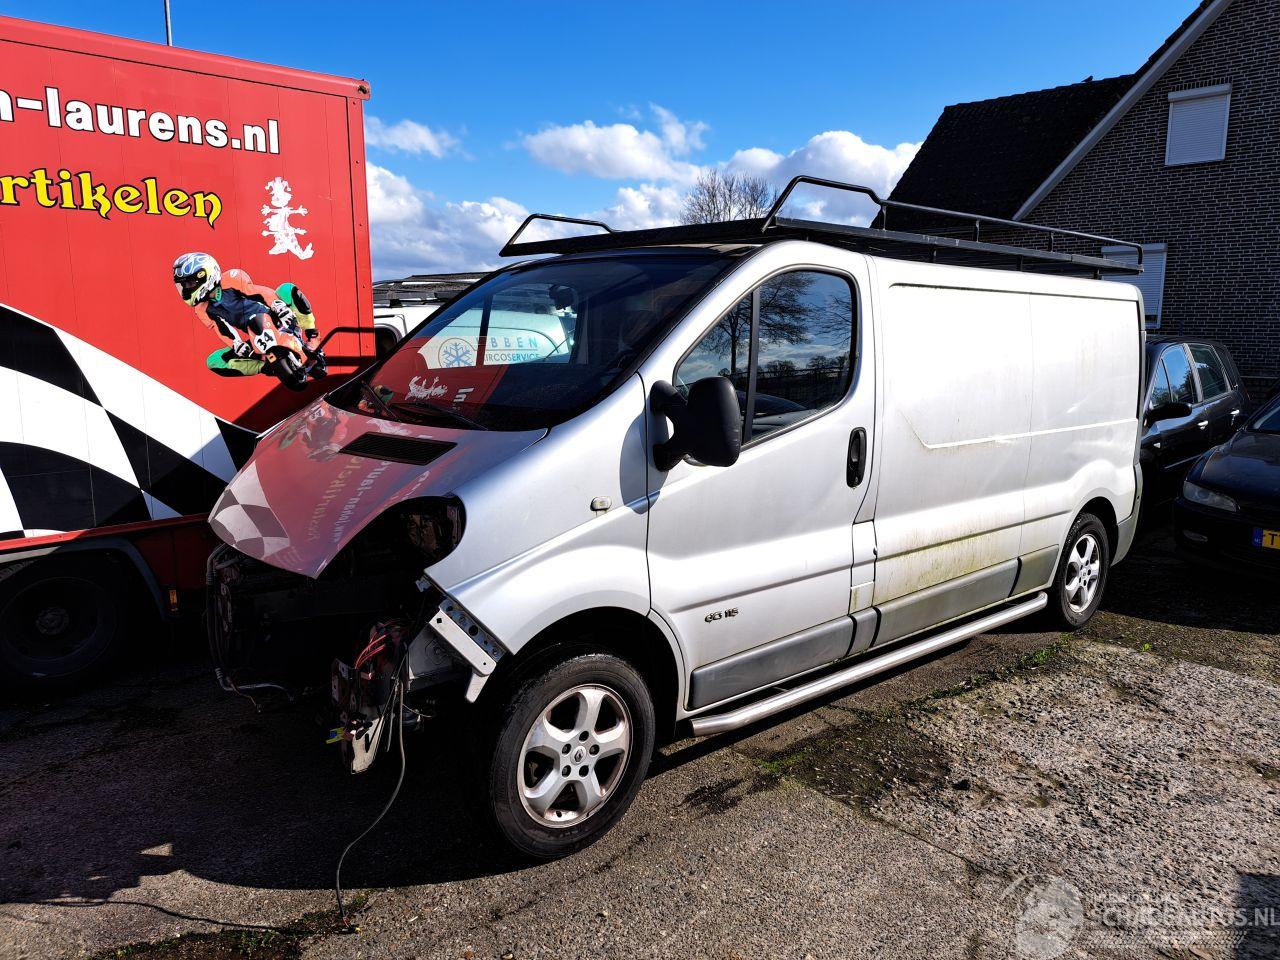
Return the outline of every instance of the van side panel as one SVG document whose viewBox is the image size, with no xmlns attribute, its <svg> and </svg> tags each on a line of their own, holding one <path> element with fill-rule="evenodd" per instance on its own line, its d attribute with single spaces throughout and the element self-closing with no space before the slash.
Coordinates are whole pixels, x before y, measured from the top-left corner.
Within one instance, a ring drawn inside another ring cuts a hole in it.
<svg viewBox="0 0 1280 960">
<path fill-rule="evenodd" d="M 1029 463 L 1032 392 L 1030 297 L 1027 293 L 897 284 L 888 288 L 882 312 L 884 407 L 875 523 L 878 549 L 874 603 L 882 604 L 1018 557 L 1024 514 L 1024 487 Z M 984 582 L 998 586 L 1004 578 L 990 578 Z"/>
<path fill-rule="evenodd" d="M 554 428 L 543 438 L 454 489 L 466 509 L 466 533 L 455 551 L 428 569 L 428 575 L 510 650 L 517 651 L 542 630 L 573 614 L 597 608 L 618 608 L 646 616 L 651 608 L 648 566 L 645 553 L 647 533 L 645 393 L 641 378 L 635 375 L 589 412 Z M 593 511 L 592 504 L 597 498 L 610 501 L 608 510 Z"/>
<path fill-rule="evenodd" d="M 1034 388 L 1030 461 L 1026 486 L 1027 519 L 1020 552 L 1026 554 L 1061 545 L 1077 512 L 1088 500 L 1100 495 L 1109 500 L 1119 521 L 1129 517 L 1134 507 L 1135 489 L 1134 458 L 1142 342 L 1140 315 L 1134 302 L 1073 297 L 1033 296 L 1031 300 Z"/>
</svg>

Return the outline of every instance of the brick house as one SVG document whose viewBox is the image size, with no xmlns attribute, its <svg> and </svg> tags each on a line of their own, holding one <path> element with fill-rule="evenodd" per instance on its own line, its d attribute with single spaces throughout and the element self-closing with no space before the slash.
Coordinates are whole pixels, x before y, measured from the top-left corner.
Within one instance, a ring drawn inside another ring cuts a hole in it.
<svg viewBox="0 0 1280 960">
<path fill-rule="evenodd" d="M 892 198 L 1141 241 L 1146 272 L 1135 281 L 1144 291 L 1149 327 L 1167 333 L 1212 337 L 1227 343 L 1251 388 L 1271 383 L 1280 373 L 1280 0 L 1205 0 L 1134 74 L 947 108 L 892 194 Z M 984 234 L 984 238 L 1039 243 L 1033 236 Z M 894 212 L 897 227 L 930 228 L 921 216 L 910 223 Z M 1103 248 L 1110 257 L 1131 258 L 1133 253 Z M 1097 253 L 1098 246 L 1080 243 L 1076 249 Z"/>
</svg>

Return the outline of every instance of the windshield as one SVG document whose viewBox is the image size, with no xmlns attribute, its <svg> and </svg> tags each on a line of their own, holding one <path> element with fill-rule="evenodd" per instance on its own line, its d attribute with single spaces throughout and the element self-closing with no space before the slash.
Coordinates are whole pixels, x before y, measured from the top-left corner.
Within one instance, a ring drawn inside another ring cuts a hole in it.
<svg viewBox="0 0 1280 960">
<path fill-rule="evenodd" d="M 377 417 L 474 429 L 523 430 L 552 426 L 581 412 L 611 390 L 684 311 L 721 276 L 733 260 L 726 254 L 696 251 L 581 260 L 553 261 L 498 275 L 440 311 L 412 333 L 384 361 L 329 397 L 337 405 Z"/>
<path fill-rule="evenodd" d="M 1266 405 L 1250 423 L 1248 429 L 1255 432 L 1270 433 L 1280 433 L 1280 398 L 1277 399 Z"/>
</svg>

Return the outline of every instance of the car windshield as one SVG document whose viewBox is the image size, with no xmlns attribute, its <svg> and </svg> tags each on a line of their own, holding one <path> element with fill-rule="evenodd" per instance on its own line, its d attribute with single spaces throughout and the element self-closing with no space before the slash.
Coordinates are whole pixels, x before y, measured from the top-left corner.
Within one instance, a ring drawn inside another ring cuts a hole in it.
<svg viewBox="0 0 1280 960">
<path fill-rule="evenodd" d="M 1265 406 L 1261 410 L 1249 424 L 1248 429 L 1254 432 L 1269 433 L 1280 433 L 1280 398 Z"/>
<path fill-rule="evenodd" d="M 337 405 L 376 417 L 475 429 L 522 430 L 553 426 L 581 412 L 613 389 L 678 317 L 724 273 L 733 260 L 730 255 L 702 250 L 589 259 L 552 261 L 500 274 L 458 299 L 414 331 L 383 361 L 329 397 Z"/>
</svg>

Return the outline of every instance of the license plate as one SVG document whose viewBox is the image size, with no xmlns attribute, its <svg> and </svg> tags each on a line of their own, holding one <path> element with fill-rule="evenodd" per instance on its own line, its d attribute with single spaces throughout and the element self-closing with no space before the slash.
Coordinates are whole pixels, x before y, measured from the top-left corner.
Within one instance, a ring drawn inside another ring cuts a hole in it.
<svg viewBox="0 0 1280 960">
<path fill-rule="evenodd" d="M 1280 550 L 1280 530 L 1269 530 L 1261 528 L 1255 528 L 1253 532 L 1253 544 L 1258 547 Z"/>
</svg>

